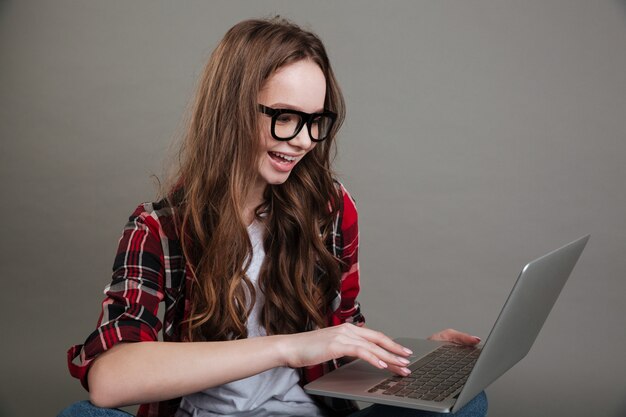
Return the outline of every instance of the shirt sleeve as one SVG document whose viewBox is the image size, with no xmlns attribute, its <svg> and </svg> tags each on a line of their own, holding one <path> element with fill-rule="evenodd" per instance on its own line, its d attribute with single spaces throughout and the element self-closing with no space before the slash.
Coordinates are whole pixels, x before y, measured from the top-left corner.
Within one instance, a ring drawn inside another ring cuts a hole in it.
<svg viewBox="0 0 626 417">
<path fill-rule="evenodd" d="M 346 322 L 361 326 L 366 324 L 357 298 L 360 288 L 358 253 L 359 236 L 358 227 L 358 216 L 354 201 L 343 185 L 339 185 L 343 198 L 336 225 L 333 229 L 336 234 L 333 240 L 333 248 L 340 260 L 341 276 L 340 290 L 338 295 L 339 305 L 334 307 L 334 312 L 330 315 L 329 326 L 335 326 Z M 349 362 L 351 358 L 345 357 L 308 367 L 302 368 L 303 384 L 313 381 L 329 371 Z M 333 399 L 329 397 L 318 397 L 321 401 L 333 410 L 347 409 L 353 411 L 357 409 L 351 401 Z"/>
<path fill-rule="evenodd" d="M 162 325 L 157 315 L 159 303 L 164 298 L 163 283 L 164 259 L 162 246 L 160 241 L 161 229 L 157 220 L 149 215 L 141 204 L 130 218 L 121 237 L 113 268 L 112 282 L 104 289 L 105 297 L 96 330 L 87 338 L 84 344 L 72 346 L 68 351 L 68 365 L 71 375 L 81 380 L 82 385 L 88 390 L 87 375 L 90 365 L 98 355 L 121 342 L 156 341 Z"/>
<path fill-rule="evenodd" d="M 334 315 L 333 324 L 335 325 L 347 322 L 360 326 L 365 325 L 365 319 L 361 312 L 360 305 L 357 299 L 360 289 L 360 281 L 358 255 L 359 240 L 358 221 L 358 215 L 354 200 L 342 184 L 340 187 L 343 198 L 342 209 L 339 217 L 341 236 L 341 269 L 342 273 L 340 294 L 341 298 L 340 304 Z"/>
</svg>

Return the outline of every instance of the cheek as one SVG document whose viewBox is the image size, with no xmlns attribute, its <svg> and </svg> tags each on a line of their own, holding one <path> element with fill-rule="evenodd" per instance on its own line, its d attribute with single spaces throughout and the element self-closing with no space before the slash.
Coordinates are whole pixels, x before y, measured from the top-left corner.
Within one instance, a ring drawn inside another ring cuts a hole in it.
<svg viewBox="0 0 626 417">
<path fill-rule="evenodd" d="M 260 156 L 263 156 L 273 145 L 273 139 L 270 135 L 270 134 L 263 133 L 260 135 L 259 142 L 259 152 Z"/>
<path fill-rule="evenodd" d="M 270 140 L 272 140 L 270 128 L 272 127 L 267 119 L 264 117 L 258 121 L 258 126 L 260 130 L 258 134 L 259 136 L 259 141 L 261 149 L 267 148 L 271 144 Z"/>
</svg>

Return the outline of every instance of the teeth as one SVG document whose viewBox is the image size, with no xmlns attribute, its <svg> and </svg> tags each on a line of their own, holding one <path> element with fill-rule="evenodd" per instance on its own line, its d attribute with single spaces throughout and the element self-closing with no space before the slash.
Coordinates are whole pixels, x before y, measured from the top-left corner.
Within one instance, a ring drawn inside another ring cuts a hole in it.
<svg viewBox="0 0 626 417">
<path fill-rule="evenodd" d="M 281 158 L 287 161 L 292 162 L 296 160 L 297 158 L 295 157 L 286 155 L 281 153 L 275 152 L 271 152 L 272 154 Z"/>
</svg>

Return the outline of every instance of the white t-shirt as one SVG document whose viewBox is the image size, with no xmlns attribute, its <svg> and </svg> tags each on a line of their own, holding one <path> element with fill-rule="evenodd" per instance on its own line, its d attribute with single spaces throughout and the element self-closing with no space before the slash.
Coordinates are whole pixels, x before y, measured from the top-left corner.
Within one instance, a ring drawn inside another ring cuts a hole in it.
<svg viewBox="0 0 626 417">
<path fill-rule="evenodd" d="M 241 417 L 289 416 L 304 416 L 317 417 L 324 416 L 323 412 L 299 385 L 299 374 L 297 370 L 286 367 L 279 367 L 239 380 L 183 397 L 175 417 L 183 417 L 187 416 L 200 417 L 234 416 Z M 260 313 L 264 302 L 264 296 L 258 286 L 258 279 L 259 271 L 265 257 L 263 245 L 263 225 L 256 220 L 247 228 L 253 248 L 253 259 L 246 273 L 256 290 L 256 301 L 247 322 L 248 337 L 266 336 L 266 331 L 259 322 Z"/>
</svg>

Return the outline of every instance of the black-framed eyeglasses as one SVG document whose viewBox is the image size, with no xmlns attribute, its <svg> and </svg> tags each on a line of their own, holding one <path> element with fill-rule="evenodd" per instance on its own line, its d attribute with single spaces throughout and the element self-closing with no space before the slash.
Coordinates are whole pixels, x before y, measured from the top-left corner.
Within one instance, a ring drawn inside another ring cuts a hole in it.
<svg viewBox="0 0 626 417">
<path fill-rule="evenodd" d="M 315 142 L 321 142 L 327 138 L 337 117 L 336 113 L 329 111 L 325 111 L 321 113 L 308 113 L 290 109 L 275 109 L 259 104 L 259 111 L 264 114 L 271 116 L 271 133 L 273 138 L 280 141 L 289 141 L 298 135 L 305 124 L 306 124 L 310 138 Z"/>
</svg>

